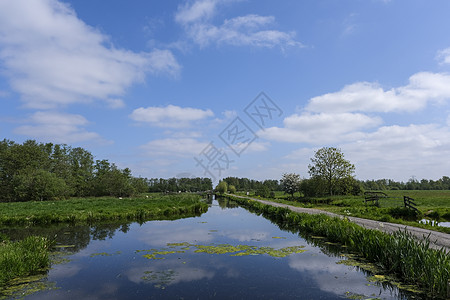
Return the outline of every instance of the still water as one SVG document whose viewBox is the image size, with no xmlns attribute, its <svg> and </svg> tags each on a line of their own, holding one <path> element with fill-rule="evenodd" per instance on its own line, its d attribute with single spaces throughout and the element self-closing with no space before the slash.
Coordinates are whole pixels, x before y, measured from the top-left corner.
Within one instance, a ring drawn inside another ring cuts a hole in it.
<svg viewBox="0 0 450 300">
<path fill-rule="evenodd" d="M 409 299 L 395 288 L 387 286 L 383 287 L 367 279 L 369 275 L 353 267 L 340 263 L 346 257 L 329 254 L 325 247 L 314 246 L 296 234 L 281 230 L 269 220 L 251 213 L 240 207 L 230 207 L 220 199 L 221 203 L 213 201 L 209 210 L 203 216 L 169 221 L 149 221 L 142 224 L 136 223 L 91 227 L 61 227 L 51 232 L 57 235 L 59 249 L 66 252 L 65 262 L 53 265 L 44 282 L 53 283 L 52 288 L 32 294 L 24 299 L 227 299 Z M 277 249 L 297 249 L 283 257 L 279 257 Z M 252 246 L 234 251 L 228 249 L 239 245 Z M 215 251 L 200 252 L 203 246 L 211 246 Z M 246 253 L 244 249 L 258 249 Z"/>
</svg>

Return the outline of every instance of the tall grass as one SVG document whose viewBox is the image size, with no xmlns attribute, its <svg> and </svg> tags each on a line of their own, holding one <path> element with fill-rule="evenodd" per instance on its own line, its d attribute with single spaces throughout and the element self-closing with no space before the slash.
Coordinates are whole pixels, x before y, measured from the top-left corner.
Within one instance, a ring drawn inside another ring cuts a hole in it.
<svg viewBox="0 0 450 300">
<path fill-rule="evenodd" d="M 3 239 L 0 243 L 0 288 L 13 278 L 34 275 L 45 271 L 49 266 L 49 249 L 52 244 L 47 238 L 32 236 L 17 242 L 12 242 Z"/>
<path fill-rule="evenodd" d="M 377 230 L 366 229 L 360 226 L 340 218 L 323 215 L 312 215 L 293 212 L 286 208 L 274 207 L 253 200 L 231 197 L 237 202 L 255 212 L 294 228 L 303 233 L 325 236 L 329 241 L 342 243 L 347 246 L 349 250 L 356 253 L 380 266 L 389 274 L 394 274 L 403 281 L 408 284 L 414 285 L 427 292 L 430 296 L 446 298 L 447 293 L 447 285 L 450 278 L 450 256 L 444 249 L 438 250 L 430 248 L 429 241 L 419 242 L 405 231 L 399 231 L 391 235 Z"/>
</svg>

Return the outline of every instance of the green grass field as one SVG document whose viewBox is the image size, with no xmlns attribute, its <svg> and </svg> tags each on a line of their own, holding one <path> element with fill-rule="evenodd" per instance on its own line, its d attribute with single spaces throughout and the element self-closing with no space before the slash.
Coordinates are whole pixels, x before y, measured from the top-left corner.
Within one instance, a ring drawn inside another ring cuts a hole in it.
<svg viewBox="0 0 450 300">
<path fill-rule="evenodd" d="M 321 209 L 342 215 L 352 216 L 376 220 L 396 223 L 425 228 L 443 232 L 450 233 L 450 228 L 435 226 L 424 224 L 419 224 L 417 219 L 427 218 L 440 221 L 450 221 L 450 190 L 391 190 L 389 191 L 384 191 L 388 196 L 388 198 L 379 200 L 379 207 L 364 203 L 364 196 L 340 196 L 309 198 L 303 198 L 296 194 L 294 201 L 282 192 L 275 192 L 275 199 L 266 199 L 269 200 L 279 202 L 296 206 Z M 408 215 L 409 211 L 403 208 L 403 196 L 407 196 L 413 198 L 420 212 L 417 217 Z"/>
<path fill-rule="evenodd" d="M 74 198 L 66 200 L 56 201 L 0 203 L 0 224 L 6 225 L 15 224 L 44 224 L 68 222 L 89 222 L 115 220 L 141 220 L 179 215 L 189 213 L 193 214 L 203 212 L 207 210 L 207 204 L 200 201 L 201 196 L 193 194 L 170 195 L 151 194 L 138 197 L 120 199 L 111 197 L 85 198 Z"/>
</svg>

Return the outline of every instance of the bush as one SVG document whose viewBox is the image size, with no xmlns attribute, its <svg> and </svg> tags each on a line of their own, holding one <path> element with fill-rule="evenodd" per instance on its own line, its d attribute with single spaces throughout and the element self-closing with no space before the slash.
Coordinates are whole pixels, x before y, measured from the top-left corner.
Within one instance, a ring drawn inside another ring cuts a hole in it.
<svg viewBox="0 0 450 300">
<path fill-rule="evenodd" d="M 404 207 L 396 207 L 394 208 L 390 208 L 388 213 L 394 218 L 412 221 L 416 221 L 422 217 L 422 214 L 418 211 L 414 210 Z"/>
</svg>

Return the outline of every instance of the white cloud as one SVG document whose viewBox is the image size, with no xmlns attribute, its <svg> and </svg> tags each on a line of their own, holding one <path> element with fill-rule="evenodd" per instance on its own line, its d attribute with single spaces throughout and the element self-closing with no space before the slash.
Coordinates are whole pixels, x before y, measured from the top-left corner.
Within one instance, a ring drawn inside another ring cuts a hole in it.
<svg viewBox="0 0 450 300">
<path fill-rule="evenodd" d="M 417 111 L 424 108 L 429 102 L 438 103 L 450 99 L 450 75 L 445 73 L 439 73 L 421 72 L 415 74 L 409 78 L 409 84 L 401 87 L 384 90 L 378 83 L 360 82 L 345 86 L 341 91 L 325 94 L 311 99 L 306 109 L 315 112 L 350 112 L 354 111 L 373 112 L 400 112 L 404 111 L 408 112 Z"/>
<path fill-rule="evenodd" d="M 205 142 L 199 142 L 198 140 L 190 138 L 184 138 L 176 139 L 172 138 L 163 139 L 153 140 L 140 147 L 145 151 L 147 155 L 152 157 L 157 156 L 182 157 L 187 157 L 197 155 L 209 144 Z"/>
<path fill-rule="evenodd" d="M 126 88 L 137 82 L 144 80 L 146 73 L 167 73 L 175 76 L 181 69 L 171 52 L 167 50 L 157 50 L 147 53 L 138 53 L 116 48 L 110 44 L 108 37 L 78 19 L 75 12 L 69 5 L 53 0 L 6 0 L 0 2 L 0 59 L 3 63 L 3 69 L 13 89 L 21 94 L 26 106 L 34 108 L 51 108 L 76 102 L 86 102 L 95 99 L 104 100 L 108 103 L 125 93 Z"/>
<path fill-rule="evenodd" d="M 141 122 L 145 122 L 155 126 L 163 127 L 176 128 L 182 128 L 188 126 L 192 122 L 204 119 L 215 115 L 211 110 L 205 110 L 193 108 L 188 107 L 184 108 L 177 106 L 169 105 L 165 107 L 150 107 L 144 108 L 142 107 L 134 110 L 130 116 L 130 118 L 136 121 Z"/>
<path fill-rule="evenodd" d="M 341 148 L 345 155 L 356 167 L 356 178 L 361 179 L 367 179 L 388 178 L 396 180 L 405 181 L 413 175 L 420 178 L 437 179 L 446 174 L 450 168 L 450 163 L 442 157 L 450 157 L 450 128 L 434 124 L 418 125 L 412 125 L 406 126 L 395 125 L 378 127 L 374 132 L 362 133 L 360 137 L 354 140 L 339 142 L 335 146 Z M 284 158 L 290 161 L 294 161 L 304 167 L 308 165 L 317 148 L 308 148 L 304 147 L 291 152 Z M 303 176 L 308 173 L 305 168 Z"/>
<path fill-rule="evenodd" d="M 450 64 L 450 48 L 446 48 L 446 49 L 438 51 L 437 58 L 440 62 L 442 64 Z"/>
<path fill-rule="evenodd" d="M 54 112 L 38 111 L 32 115 L 27 121 L 33 125 L 24 125 L 19 127 L 14 130 L 15 133 L 41 140 L 45 140 L 57 143 L 67 143 L 67 144 L 94 140 L 104 142 L 104 140 L 96 133 L 85 130 L 84 128 L 89 122 L 83 116 L 79 115 Z"/>
<path fill-rule="evenodd" d="M 209 0 L 199 0 L 179 6 L 175 19 L 179 23 L 184 27 L 189 37 L 196 43 L 202 47 L 208 46 L 212 44 L 224 45 L 261 47 L 270 48 L 278 46 L 283 49 L 290 46 L 302 47 L 301 43 L 295 40 L 295 32 L 285 32 L 268 28 L 268 26 L 276 24 L 274 16 L 262 16 L 251 14 L 237 17 L 225 20 L 220 26 L 214 25 L 211 21 L 217 10 L 217 5 L 232 1 Z"/>
<path fill-rule="evenodd" d="M 392 126 L 385 126 L 372 133 L 368 133 L 364 138 L 341 146 L 351 160 L 356 164 L 358 176 L 365 178 L 397 178 L 404 180 L 413 175 L 419 176 L 425 178 L 435 178 L 447 174 L 450 167 L 450 162 L 444 158 L 450 156 L 450 129 L 433 124 L 426 125 Z"/>
<path fill-rule="evenodd" d="M 300 115 L 295 114 L 285 118 L 284 123 L 285 127 L 281 128 L 277 127 L 268 128 L 263 131 L 259 131 L 258 135 L 263 138 L 279 141 L 297 143 L 304 143 L 317 144 L 338 142 L 355 139 L 363 134 L 360 130 L 377 126 L 381 124 L 382 120 L 377 117 L 370 117 L 363 114 L 355 113 L 339 113 L 335 114 L 329 113 L 312 114 L 307 112 Z"/>
<path fill-rule="evenodd" d="M 201 0 L 193 2 L 192 4 L 188 3 L 179 6 L 178 11 L 175 17 L 176 21 L 183 24 L 194 22 L 204 19 L 208 19 L 212 17 L 216 11 L 216 7 L 219 3 L 224 1 L 214 0 Z"/>
</svg>

